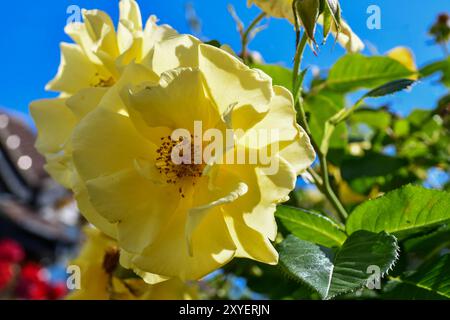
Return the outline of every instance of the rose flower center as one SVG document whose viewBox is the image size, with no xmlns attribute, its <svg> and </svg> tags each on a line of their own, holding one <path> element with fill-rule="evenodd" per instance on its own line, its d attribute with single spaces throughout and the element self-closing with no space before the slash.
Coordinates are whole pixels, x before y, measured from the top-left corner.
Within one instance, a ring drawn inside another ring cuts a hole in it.
<svg viewBox="0 0 450 320">
<path fill-rule="evenodd" d="M 205 165 L 202 160 L 199 164 L 195 159 L 195 153 L 198 148 L 193 142 L 193 137 L 191 134 L 190 144 L 189 148 L 178 148 L 183 142 L 182 138 L 176 141 L 172 140 L 170 136 L 162 137 L 160 146 L 157 150 L 156 166 L 160 174 L 164 175 L 167 184 L 177 184 L 186 179 L 192 179 L 192 184 L 195 185 L 195 179 L 201 177 Z M 184 197 L 181 186 L 178 192 Z M 186 149 L 190 150 L 190 154 L 184 154 Z M 178 160 L 177 162 L 174 158 L 174 155 Z"/>
</svg>

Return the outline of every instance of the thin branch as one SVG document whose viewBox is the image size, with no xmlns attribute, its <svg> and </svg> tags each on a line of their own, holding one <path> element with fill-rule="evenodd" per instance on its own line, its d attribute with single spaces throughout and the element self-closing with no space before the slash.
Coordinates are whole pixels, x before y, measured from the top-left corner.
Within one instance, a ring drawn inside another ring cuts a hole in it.
<svg viewBox="0 0 450 320">
<path fill-rule="evenodd" d="M 319 189 L 327 198 L 337 212 L 340 218 L 344 221 L 347 219 L 348 215 L 344 207 L 333 190 L 330 183 L 326 155 L 321 149 L 312 136 L 306 116 L 303 100 L 301 96 L 302 89 L 302 85 L 299 81 L 299 77 L 304 50 L 305 50 L 308 38 L 305 31 L 301 39 L 298 43 L 294 59 L 293 80 L 293 90 L 295 105 L 299 113 L 299 121 L 302 126 L 310 137 L 311 142 L 319 158 L 321 169 L 321 174 L 319 178 L 318 174 L 312 169 L 309 170 Z"/>
<path fill-rule="evenodd" d="M 244 31 L 241 37 L 241 41 L 242 47 L 241 57 L 245 60 L 247 58 L 248 52 L 248 44 L 251 38 L 252 34 L 254 35 L 252 31 L 266 15 L 263 11 L 262 13 L 257 16 L 251 23 L 248 28 Z"/>
</svg>

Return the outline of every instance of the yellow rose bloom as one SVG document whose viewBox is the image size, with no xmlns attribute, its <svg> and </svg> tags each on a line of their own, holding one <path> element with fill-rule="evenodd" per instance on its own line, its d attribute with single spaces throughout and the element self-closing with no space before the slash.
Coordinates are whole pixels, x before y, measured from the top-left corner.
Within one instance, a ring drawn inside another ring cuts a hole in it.
<svg viewBox="0 0 450 320">
<path fill-rule="evenodd" d="M 83 22 L 75 22 L 66 26 L 65 32 L 74 40 L 75 44 L 61 43 L 61 63 L 57 74 L 53 80 L 48 83 L 46 89 L 63 93 L 69 95 L 77 93 L 80 89 L 94 87 L 109 87 L 119 78 L 124 66 L 133 61 L 140 62 L 151 54 L 151 50 L 157 41 L 175 34 L 174 30 L 165 25 L 161 26 L 156 25 L 157 18 L 151 15 L 144 28 L 143 26 L 139 7 L 135 0 L 121 0 L 119 4 L 120 12 L 119 23 L 116 31 L 111 19 L 106 13 L 99 10 L 82 10 Z"/>
<path fill-rule="evenodd" d="M 85 186 L 93 216 L 98 215 L 117 227 L 117 238 L 120 248 L 131 254 L 130 263 L 136 268 L 159 275 L 184 279 L 198 279 L 223 265 L 237 255 L 276 265 L 278 256 L 271 243 L 277 234 L 274 213 L 277 204 L 287 200 L 289 192 L 294 188 L 297 175 L 310 166 L 315 156 L 307 136 L 297 123 L 291 93 L 284 88 L 272 85 L 270 78 L 262 72 L 249 68 L 235 57 L 220 49 L 203 44 L 191 36 L 180 36 L 156 45 L 150 68 L 132 64 L 125 71 L 122 77 L 105 95 L 97 107 L 77 126 L 73 139 L 73 158 L 76 169 Z M 280 144 L 279 152 L 273 155 L 279 162 L 279 171 L 272 176 L 264 175 L 262 164 L 161 164 L 162 159 L 171 152 L 169 137 L 172 131 L 178 128 L 186 128 L 193 134 L 194 121 L 201 121 L 204 130 L 214 128 L 223 132 L 228 128 L 244 130 L 245 134 L 226 153 L 234 153 L 240 144 L 248 150 L 259 147 L 248 142 L 244 136 L 253 130 L 281 129 L 279 137 L 265 144 Z"/>
<path fill-rule="evenodd" d="M 150 285 L 139 279 L 135 278 L 122 279 L 116 274 L 114 270 L 117 266 L 119 252 L 115 241 L 93 228 L 85 228 L 86 239 L 78 257 L 73 261 L 70 264 L 79 268 L 80 272 L 80 288 L 73 290 L 66 299 L 77 300 L 177 300 L 192 299 L 196 297 L 196 290 L 194 286 L 187 285 L 177 279 L 173 279 L 156 284 Z"/>
<path fill-rule="evenodd" d="M 168 278 L 198 279 L 222 266 L 235 257 L 244 257 L 271 264 L 277 264 L 278 255 L 271 243 L 276 237 L 277 228 L 274 216 L 276 205 L 287 200 L 290 192 L 295 186 L 296 177 L 308 168 L 316 157 L 307 135 L 297 124 L 292 95 L 286 88 L 272 85 L 270 77 L 256 69 L 251 69 L 230 53 L 206 44 L 188 35 L 175 35 L 155 41 L 150 53 L 138 63 L 129 63 L 108 87 L 86 88 L 69 97 L 35 102 L 30 108 L 38 130 L 37 148 L 47 157 L 47 168 L 57 180 L 73 190 L 80 210 L 89 222 L 116 241 L 121 252 L 120 263 L 125 267 L 133 270 L 149 283 L 155 283 Z M 230 129 L 242 134 L 231 136 L 232 145 L 222 145 L 212 162 L 201 161 L 196 164 L 176 164 L 167 162 L 174 148 L 170 135 L 177 129 L 185 129 L 194 136 L 196 122 L 200 122 L 204 130 L 215 129 L 227 137 Z M 278 171 L 267 175 L 267 164 L 262 161 L 240 164 L 230 163 L 219 160 L 239 157 L 239 150 L 244 150 L 244 156 L 267 149 L 272 163 L 278 163 Z M 276 130 L 278 134 L 267 138 L 263 143 L 255 143 L 251 138 L 252 132 Z"/>
<path fill-rule="evenodd" d="M 254 4 L 257 6 L 267 14 L 274 17 L 280 18 L 284 18 L 293 24 L 295 23 L 295 20 L 292 7 L 293 0 L 247 0 L 248 5 L 250 6 Z M 332 24 L 331 30 L 332 34 L 336 37 L 337 35 L 337 42 L 349 52 L 358 52 L 364 50 L 364 45 L 360 38 L 354 33 L 349 25 L 343 20 L 341 20 L 341 29 L 338 33 L 334 24 Z M 319 24 L 323 23 L 322 15 L 319 19 Z"/>
<path fill-rule="evenodd" d="M 45 99 L 33 102 L 30 107 L 30 111 L 38 129 L 38 136 L 36 147 L 46 158 L 46 169 L 54 179 L 66 187 L 74 190 L 80 208 L 94 225 L 103 225 L 103 231 L 111 236 L 115 235 L 115 229 L 99 216 L 89 216 L 90 209 L 84 186 L 73 167 L 71 155 L 72 149 L 70 139 L 75 127 L 92 109 L 96 107 L 108 88 L 114 84 L 120 76 L 124 67 L 132 61 L 139 62 L 151 59 L 153 50 L 156 43 L 174 36 L 177 32 L 167 25 L 157 25 L 155 15 L 149 18 L 144 29 L 139 7 L 135 0 L 120 0 L 119 5 L 120 12 L 119 19 L 119 24 L 116 31 L 109 16 L 104 12 L 97 10 L 83 10 L 84 23 L 76 22 L 68 25 L 64 31 L 76 42 L 73 44 L 61 43 L 61 63 L 56 77 L 47 85 L 46 89 L 62 92 L 61 97 L 56 99 Z"/>
</svg>

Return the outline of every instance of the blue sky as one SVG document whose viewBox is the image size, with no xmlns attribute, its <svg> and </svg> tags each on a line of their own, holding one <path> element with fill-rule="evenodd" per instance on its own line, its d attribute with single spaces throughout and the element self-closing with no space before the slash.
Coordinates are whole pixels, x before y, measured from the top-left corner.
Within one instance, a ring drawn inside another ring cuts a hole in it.
<svg viewBox="0 0 450 320">
<path fill-rule="evenodd" d="M 59 63 L 59 41 L 70 41 L 63 31 L 68 15 L 66 11 L 69 5 L 78 5 L 82 8 L 97 8 L 107 11 L 116 21 L 118 13 L 117 0 L 41 0 L 39 1 L 8 1 L 2 4 L 3 14 L 0 20 L 0 106 L 28 114 L 29 102 L 36 99 L 55 96 L 56 94 L 44 91 L 45 83 L 52 78 L 56 71 Z M 369 46 L 382 53 L 398 45 L 408 46 L 414 51 L 418 65 L 442 58 L 442 52 L 439 47 L 430 45 L 426 31 L 440 12 L 450 11 L 450 1 L 446 0 L 359 0 L 341 0 L 344 17 L 348 20 L 352 27 Z M 260 12 L 257 7 L 247 8 L 245 0 L 172 0 L 168 1 L 152 0 L 139 0 L 144 18 L 151 14 L 156 14 L 162 23 L 170 24 L 180 32 L 186 33 L 190 32 L 185 13 L 185 3 L 192 3 L 202 23 L 202 36 L 207 39 L 218 39 L 222 43 L 229 43 L 235 50 L 239 50 L 239 39 L 234 23 L 227 10 L 227 4 L 233 4 L 239 16 L 247 23 Z M 268 28 L 260 33 L 250 45 L 250 49 L 260 51 L 267 62 L 278 63 L 290 66 L 292 61 L 294 35 L 292 26 L 282 19 L 270 19 Z M 434 106 L 435 99 L 445 93 L 445 88 L 433 84 L 432 80 L 417 85 L 411 93 L 402 93 L 388 99 L 398 112 L 406 113 L 414 107 L 429 108 Z M 315 65 L 325 68 L 329 67 L 343 54 L 343 50 L 330 41 L 327 45 L 321 48 L 318 58 L 308 52 L 305 58 L 306 64 Z M 366 25 L 368 7 L 373 4 L 380 6 L 382 26 L 380 30 L 369 30 Z"/>
</svg>

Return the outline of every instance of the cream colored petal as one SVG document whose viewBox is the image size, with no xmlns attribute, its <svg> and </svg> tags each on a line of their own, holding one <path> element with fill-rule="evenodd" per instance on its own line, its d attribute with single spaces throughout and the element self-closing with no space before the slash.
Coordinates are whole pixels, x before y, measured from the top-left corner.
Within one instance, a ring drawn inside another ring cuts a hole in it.
<svg viewBox="0 0 450 320">
<path fill-rule="evenodd" d="M 46 87 L 46 90 L 65 92 L 71 94 L 76 93 L 79 89 L 87 88 L 92 86 L 99 71 L 95 64 L 90 61 L 80 47 L 75 44 L 62 43 L 60 47 L 61 49 L 61 62 L 57 74 L 54 79 L 49 82 Z"/>
<path fill-rule="evenodd" d="M 141 298 L 143 300 L 192 300 L 197 298 L 197 294 L 195 286 L 190 285 L 185 283 L 178 279 L 171 279 L 171 280 L 156 284 L 151 287 Z"/>
<path fill-rule="evenodd" d="M 66 98 L 59 98 L 57 99 L 45 99 L 32 102 L 30 106 L 30 111 L 34 121 L 38 130 L 38 136 L 36 144 L 36 148 L 45 155 L 46 154 L 58 153 L 63 149 L 67 141 L 70 137 L 77 122 L 76 117 L 66 105 Z"/>
<path fill-rule="evenodd" d="M 178 213 L 179 214 L 155 242 L 155 245 L 149 247 L 144 251 L 142 255 L 135 257 L 133 261 L 137 267 L 148 272 L 154 273 L 170 277 L 178 277 L 184 280 L 196 280 L 219 268 L 228 262 L 233 258 L 235 247 L 231 239 L 222 215 L 217 209 L 207 214 L 197 228 L 192 240 L 194 256 L 190 256 L 187 249 L 185 236 L 186 214 L 186 207 Z"/>
<path fill-rule="evenodd" d="M 120 53 L 124 53 L 126 51 L 132 46 L 135 35 L 138 36 L 136 33 L 142 32 L 142 19 L 139 7 L 135 0 L 121 0 L 119 4 L 120 11 L 118 31 L 117 32 L 117 36 L 119 51 Z"/>
<path fill-rule="evenodd" d="M 156 185 L 138 174 L 134 169 L 129 169 L 110 175 L 97 178 L 87 182 L 87 186 L 89 197 L 93 206 L 98 213 L 112 223 L 117 223 L 118 237 L 118 241 L 121 248 L 131 253 L 139 253 L 146 247 L 151 245 L 172 218 L 178 205 L 179 198 L 176 186 L 167 184 L 165 185 Z"/>
<path fill-rule="evenodd" d="M 82 37 L 84 37 L 86 32 L 86 28 L 84 23 L 82 22 L 74 22 L 67 24 L 64 29 L 64 32 L 77 44 L 81 47 L 82 47 Z"/>
<path fill-rule="evenodd" d="M 292 4 L 293 0 L 248 0 L 246 4 L 250 7 L 253 4 L 257 5 L 260 8 L 265 12 L 271 16 L 279 18 L 284 18 L 288 19 L 292 24 L 294 22 L 294 18 L 292 10 Z"/>
<path fill-rule="evenodd" d="M 155 72 L 159 75 L 166 71 L 182 67 L 198 67 L 198 47 L 201 42 L 193 36 L 187 35 L 179 35 L 155 44 L 153 54 L 148 56 L 147 58 L 142 61 L 142 64 Z"/>
<path fill-rule="evenodd" d="M 258 130 L 269 130 L 274 133 L 270 135 L 271 139 L 267 139 L 271 143 L 275 143 L 279 142 L 278 148 L 280 152 L 280 156 L 290 164 L 294 169 L 298 176 L 312 164 L 315 159 L 315 153 L 308 136 L 304 130 L 297 123 L 297 115 L 294 108 L 292 94 L 286 89 L 279 86 L 274 86 L 275 97 L 270 104 L 270 110 L 263 120 L 256 125 L 253 129 Z M 273 137 L 277 139 L 272 139 Z"/>
<path fill-rule="evenodd" d="M 213 200 L 208 203 L 197 206 L 193 208 L 189 209 L 187 221 L 186 226 L 186 235 L 189 253 L 191 256 L 194 254 L 193 250 L 192 239 L 197 227 L 199 226 L 204 218 L 208 214 L 216 207 L 229 203 L 236 201 L 240 197 L 246 194 L 248 190 L 248 186 L 244 183 L 238 183 L 234 188 L 225 195 L 219 198 Z"/>
<path fill-rule="evenodd" d="M 110 296 L 108 289 L 108 274 L 102 269 L 105 251 L 111 248 L 114 248 L 115 244 L 113 240 L 104 235 L 96 229 L 88 227 L 83 229 L 86 235 L 86 239 L 77 258 L 69 263 L 79 267 L 81 272 L 80 279 L 81 287 L 73 291 L 66 299 L 75 300 L 108 300 Z"/>
<path fill-rule="evenodd" d="M 118 72 L 121 73 L 123 72 L 124 68 L 130 64 L 130 63 L 137 62 L 139 63 L 142 59 L 142 47 L 143 41 L 142 37 L 133 37 L 131 44 L 124 53 L 120 55 L 115 62 Z"/>
<path fill-rule="evenodd" d="M 52 178 L 63 186 L 69 189 L 73 188 L 74 180 L 74 169 L 71 157 L 70 151 L 70 147 L 68 144 L 63 150 L 58 153 L 54 154 L 48 154 L 46 157 L 46 163 L 44 167 L 47 172 L 49 173 Z"/>
<path fill-rule="evenodd" d="M 295 188 L 296 174 L 294 169 L 287 161 L 282 158 L 278 158 L 275 174 L 268 175 L 264 172 L 263 168 L 252 165 L 231 165 L 224 166 L 215 176 L 214 184 L 219 186 L 226 183 L 230 176 L 230 171 L 234 175 L 238 176 L 248 187 L 248 191 L 245 195 L 230 203 L 223 206 L 224 213 L 239 220 L 255 232 L 259 232 L 263 238 L 274 240 L 276 235 L 277 229 L 274 214 L 277 204 L 287 201 L 289 193 Z"/>
<path fill-rule="evenodd" d="M 104 12 L 97 10 L 82 10 L 84 22 L 76 22 L 66 25 L 65 31 L 82 49 L 88 59 L 93 63 L 101 66 L 102 62 L 97 55 L 96 52 L 100 51 L 101 44 L 106 42 L 103 37 L 108 36 L 106 43 L 110 44 L 115 41 L 114 27 L 110 18 Z M 116 56 L 118 53 L 118 49 L 116 50 Z"/>
<path fill-rule="evenodd" d="M 117 229 L 116 224 L 110 222 L 98 213 L 92 204 L 89 198 L 85 184 L 81 181 L 79 177 L 75 177 L 76 182 L 74 184 L 73 189 L 75 196 L 77 202 L 78 208 L 87 221 L 93 225 L 102 232 L 113 239 L 117 239 Z"/>
<path fill-rule="evenodd" d="M 156 142 L 160 142 L 160 136 L 155 137 L 155 132 L 166 131 L 162 128 L 156 129 L 150 128 L 145 122 L 142 117 L 142 115 L 133 108 L 127 108 L 126 103 L 128 101 L 129 91 L 130 87 L 136 86 L 145 83 L 153 85 L 159 82 L 159 77 L 152 71 L 140 64 L 130 63 L 124 70 L 120 78 L 117 82 L 104 96 L 100 104 L 102 108 L 105 108 L 112 111 L 117 112 L 123 115 L 128 115 L 139 133 L 151 141 L 157 140 Z"/>
<path fill-rule="evenodd" d="M 83 119 L 84 117 L 98 106 L 101 100 L 104 96 L 108 90 L 108 88 L 87 88 L 79 91 L 74 95 L 67 99 L 66 104 L 69 109 L 70 109 L 77 118 L 79 120 Z"/>
<path fill-rule="evenodd" d="M 75 130 L 73 138 L 73 157 L 75 166 L 81 177 L 85 181 L 100 177 L 109 175 L 123 170 L 134 168 L 134 161 L 139 158 L 148 159 L 154 159 L 155 146 L 151 144 L 138 133 L 135 128 L 129 117 L 124 115 L 107 110 L 104 108 L 97 108 L 86 116 L 83 121 L 79 124 Z"/>
<path fill-rule="evenodd" d="M 265 263 L 275 265 L 278 263 L 278 254 L 277 252 L 266 236 L 255 230 L 247 226 L 247 224 L 243 221 L 241 217 L 230 216 L 229 214 L 225 214 L 225 219 L 228 229 L 237 248 L 236 251 L 236 257 L 248 258 Z"/>
<path fill-rule="evenodd" d="M 332 25 L 332 34 L 336 37 L 337 34 L 337 42 L 344 48 L 349 52 L 353 53 L 358 52 L 363 50 L 365 46 L 359 37 L 354 33 L 349 25 L 343 20 L 341 20 L 341 29 L 338 34 L 334 25 Z"/>
<path fill-rule="evenodd" d="M 164 282 L 170 279 L 169 277 L 165 277 L 155 274 L 144 272 L 136 267 L 133 263 L 132 260 L 135 255 L 125 251 L 126 250 L 121 250 L 120 255 L 120 263 L 124 268 L 132 270 L 138 275 L 148 284 L 152 285 Z"/>
<path fill-rule="evenodd" d="M 297 175 L 293 166 L 280 156 L 275 161 L 277 169 L 275 174 L 266 174 L 263 168 L 256 168 L 256 177 L 261 196 L 260 203 L 253 207 L 253 210 L 246 212 L 243 217 L 246 224 L 250 227 L 258 231 L 267 236 L 270 240 L 274 241 L 276 234 L 276 224 L 274 218 L 274 214 L 276 209 L 276 205 L 285 202 L 289 199 L 289 194 L 295 187 Z"/>
<path fill-rule="evenodd" d="M 139 112 L 147 124 L 151 127 L 163 126 L 175 129 L 186 129 L 193 133 L 195 121 L 202 121 L 203 127 L 210 127 L 220 121 L 220 117 L 213 103 L 206 97 L 201 73 L 197 70 L 187 68 L 185 69 L 179 69 L 164 73 L 158 86 L 146 85 L 142 85 L 130 90 L 128 110 L 134 109 Z"/>
<path fill-rule="evenodd" d="M 119 18 L 120 21 L 127 21 L 132 24 L 133 28 L 131 29 L 138 31 L 138 30 L 142 30 L 142 19 L 140 10 L 139 6 L 135 0 L 121 0 L 119 4 L 120 15 Z"/>
<path fill-rule="evenodd" d="M 279 144 L 279 149 L 282 148 L 281 142 L 288 143 L 292 142 L 296 139 L 299 130 L 296 120 L 296 113 L 293 104 L 293 99 L 291 94 L 287 89 L 277 86 L 273 86 L 274 95 L 269 104 L 269 109 L 267 113 L 263 114 L 259 117 L 254 116 L 255 111 L 251 108 L 246 107 L 233 111 L 232 118 L 232 126 L 234 130 L 242 129 L 246 133 L 238 138 L 237 143 L 247 146 L 249 148 L 260 149 L 275 143 Z"/>
<path fill-rule="evenodd" d="M 299 174 L 311 165 L 315 158 L 315 153 L 311 144 L 309 138 L 302 128 L 297 123 L 296 112 L 293 106 L 293 99 L 291 93 L 285 88 L 278 86 L 273 86 L 274 96 L 269 105 L 269 111 L 265 114 L 261 114 L 261 117 L 257 117 L 253 108 L 246 107 L 240 108 L 232 113 L 232 129 L 237 130 L 242 129 L 246 133 L 235 142 L 253 150 L 257 150 L 271 155 L 272 151 L 264 149 L 269 145 L 276 146 L 274 152 L 278 150 L 283 158 L 288 161 L 295 170 Z"/>
<path fill-rule="evenodd" d="M 317 156 L 310 142 L 309 136 L 306 133 L 299 125 L 298 127 L 298 132 L 296 138 L 290 143 L 282 143 L 281 145 L 280 156 L 288 162 L 294 169 L 298 176 L 311 166 Z"/>
<path fill-rule="evenodd" d="M 168 25 L 157 25 L 157 20 L 156 16 L 150 16 L 147 21 L 145 26 L 143 38 L 142 55 L 143 59 L 149 61 L 153 54 L 152 49 L 156 46 L 154 45 L 162 40 L 166 40 L 179 35 L 173 28 Z"/>
<path fill-rule="evenodd" d="M 65 30 L 83 50 L 88 59 L 98 66 L 100 75 L 105 81 L 109 81 L 110 78 L 118 78 L 118 74 L 115 65 L 115 61 L 119 55 L 119 51 L 114 26 L 110 17 L 105 12 L 98 10 L 82 10 L 82 14 L 84 19 L 84 23 L 74 23 L 67 26 Z"/>
<path fill-rule="evenodd" d="M 264 112 L 268 110 L 268 105 L 273 95 L 271 78 L 266 75 L 262 72 L 256 69 L 251 69 L 244 64 L 239 60 L 228 53 L 218 48 L 208 45 L 200 45 L 199 63 L 199 67 L 205 78 L 207 87 L 221 114 L 225 113 L 231 106 L 235 106 L 236 109 L 245 105 L 251 105 L 259 112 Z"/>
<path fill-rule="evenodd" d="M 102 51 L 108 53 L 112 57 L 117 57 L 119 53 L 116 37 L 115 27 L 110 17 L 105 12 L 98 10 L 83 10 L 82 12 L 88 37 L 85 38 L 83 44 L 85 50 L 94 52 L 94 53 Z"/>
<path fill-rule="evenodd" d="M 131 63 L 125 68 L 123 73 L 120 78 L 111 89 L 107 91 L 103 98 L 101 102 L 101 106 L 109 110 L 123 114 L 128 114 L 129 112 L 126 107 L 122 101 L 122 98 L 127 95 L 130 87 L 140 85 L 138 84 L 144 83 L 155 84 L 159 82 L 159 77 L 153 72 L 147 68 L 139 64 Z"/>
</svg>

